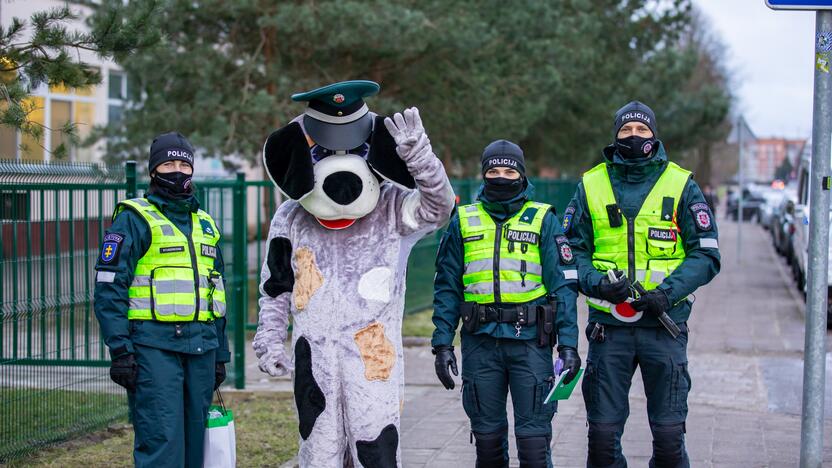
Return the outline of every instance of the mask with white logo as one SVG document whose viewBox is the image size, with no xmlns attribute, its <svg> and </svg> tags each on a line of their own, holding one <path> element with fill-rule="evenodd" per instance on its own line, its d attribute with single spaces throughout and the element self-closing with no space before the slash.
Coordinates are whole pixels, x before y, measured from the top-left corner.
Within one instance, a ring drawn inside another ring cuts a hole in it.
<svg viewBox="0 0 832 468">
<path fill-rule="evenodd" d="M 625 159 L 634 159 L 650 157 L 655 149 L 657 140 L 653 137 L 645 138 L 633 135 L 625 138 L 617 138 L 615 141 L 615 146 L 619 154 Z"/>
</svg>

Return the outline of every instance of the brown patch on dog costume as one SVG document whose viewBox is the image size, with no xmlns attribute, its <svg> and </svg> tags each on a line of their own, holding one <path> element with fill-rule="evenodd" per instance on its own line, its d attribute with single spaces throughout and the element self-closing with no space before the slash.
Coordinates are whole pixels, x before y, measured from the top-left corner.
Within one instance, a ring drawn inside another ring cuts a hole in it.
<svg viewBox="0 0 832 468">
<path fill-rule="evenodd" d="M 368 381 L 377 380 L 381 380 L 385 381 L 389 379 L 396 358 L 394 346 L 384 334 L 384 327 L 380 322 L 375 322 L 355 333 L 354 338 L 359 349 L 365 366 L 365 377 Z"/>
<path fill-rule="evenodd" d="M 296 268 L 294 288 L 293 294 L 296 308 L 301 311 L 307 306 L 312 296 L 323 285 L 323 277 L 316 264 L 315 255 L 308 247 L 303 247 L 295 251 L 294 257 L 295 257 Z"/>
</svg>

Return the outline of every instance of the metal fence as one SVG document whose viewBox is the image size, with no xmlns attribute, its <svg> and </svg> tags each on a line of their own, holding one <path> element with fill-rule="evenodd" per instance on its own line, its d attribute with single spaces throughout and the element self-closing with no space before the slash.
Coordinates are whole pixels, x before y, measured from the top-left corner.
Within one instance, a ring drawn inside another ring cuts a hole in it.
<svg viewBox="0 0 832 468">
<path fill-rule="evenodd" d="M 118 201 L 142 194 L 147 184 L 137 180 L 135 163 L 122 166 L 70 163 L 35 163 L 0 161 L 0 463 L 30 453 L 40 446 L 95 429 L 127 414 L 125 392 L 108 379 L 109 357 L 93 312 L 93 268 L 104 231 L 111 223 L 111 215 Z M 222 231 L 221 247 L 226 266 L 229 335 L 232 355 L 228 381 L 238 388 L 245 387 L 244 363 L 246 331 L 256 327 L 259 272 L 264 259 L 269 225 L 280 199 L 270 181 L 246 181 L 242 173 L 232 180 L 200 180 L 194 184 L 203 209 L 213 216 Z M 408 266 L 406 313 L 431 307 L 435 252 L 442 232 L 429 235 L 414 247 Z M 574 189 L 573 181 L 535 181 L 539 200 L 554 204 L 562 211 Z M 453 180 L 459 203 L 472 202 L 479 186 L 478 180 Z"/>
</svg>

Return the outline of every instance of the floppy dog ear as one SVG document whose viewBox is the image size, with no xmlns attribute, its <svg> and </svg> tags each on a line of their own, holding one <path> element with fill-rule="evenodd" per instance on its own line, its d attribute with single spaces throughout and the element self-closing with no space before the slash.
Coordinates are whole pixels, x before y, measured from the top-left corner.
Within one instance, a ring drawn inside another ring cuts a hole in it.
<svg viewBox="0 0 832 468">
<path fill-rule="evenodd" d="M 392 182 L 410 189 L 416 188 L 415 181 L 409 172 L 405 163 L 396 152 L 396 143 L 384 124 L 384 117 L 380 116 L 376 116 L 370 140 L 369 156 L 367 160 L 370 167 L 383 178 Z"/>
<path fill-rule="evenodd" d="M 263 154 L 265 167 L 270 177 L 280 191 L 293 200 L 299 200 L 309 193 L 314 189 L 314 175 L 311 155 L 307 140 L 301 127 L 298 122 L 293 122 L 273 132 L 267 139 L 264 145 Z"/>
</svg>

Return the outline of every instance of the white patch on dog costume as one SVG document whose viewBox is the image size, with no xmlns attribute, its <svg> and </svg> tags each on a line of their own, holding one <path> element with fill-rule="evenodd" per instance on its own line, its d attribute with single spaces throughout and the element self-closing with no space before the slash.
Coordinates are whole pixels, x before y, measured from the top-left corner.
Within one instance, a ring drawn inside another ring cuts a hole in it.
<svg viewBox="0 0 832 468">
<path fill-rule="evenodd" d="M 358 286 L 358 292 L 364 299 L 388 303 L 390 300 L 390 295 L 392 272 L 389 268 L 383 267 L 378 267 L 370 270 L 361 276 Z"/>
</svg>

